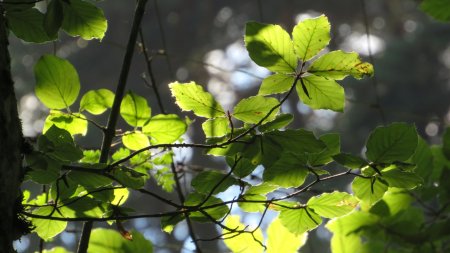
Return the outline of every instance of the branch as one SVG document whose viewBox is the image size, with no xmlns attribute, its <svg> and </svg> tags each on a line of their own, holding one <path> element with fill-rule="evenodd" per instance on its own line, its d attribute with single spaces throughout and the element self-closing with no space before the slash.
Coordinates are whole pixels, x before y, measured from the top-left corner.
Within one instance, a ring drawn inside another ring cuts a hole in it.
<svg viewBox="0 0 450 253">
<path fill-rule="evenodd" d="M 107 162 L 112 140 L 115 135 L 115 129 L 119 113 L 121 102 L 123 98 L 133 55 L 137 37 L 142 18 L 144 13 L 147 0 L 138 0 L 133 22 L 126 50 L 118 83 L 115 94 L 113 105 L 109 117 L 108 123 L 104 133 L 101 151 L 100 163 L 105 163 Z M 80 253 L 86 253 L 88 247 L 92 226 L 92 222 L 86 222 L 84 225 L 77 252 Z"/>
</svg>

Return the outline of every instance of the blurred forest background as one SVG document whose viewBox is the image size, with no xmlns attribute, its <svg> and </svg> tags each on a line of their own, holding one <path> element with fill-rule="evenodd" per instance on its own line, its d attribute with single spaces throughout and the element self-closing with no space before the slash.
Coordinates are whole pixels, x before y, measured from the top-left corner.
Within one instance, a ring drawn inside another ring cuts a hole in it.
<svg viewBox="0 0 450 253">
<path fill-rule="evenodd" d="M 396 121 L 414 122 L 420 134 L 432 143 L 436 142 L 442 131 L 450 122 L 450 25 L 434 21 L 417 8 L 421 1 L 405 0 L 342 0 L 338 1 L 296 0 L 247 0 L 243 1 L 207 0 L 149 0 L 142 27 L 146 43 L 151 52 L 154 75 L 168 112 L 179 113 L 170 94 L 167 84 L 176 80 L 183 82 L 193 80 L 207 88 L 229 110 L 241 98 L 256 94 L 262 79 L 270 73 L 251 62 L 244 46 L 243 38 L 245 23 L 251 20 L 282 25 L 289 32 L 300 19 L 326 14 L 332 26 L 332 40 L 328 50 L 340 49 L 359 52 L 366 61 L 373 61 L 376 77 L 360 81 L 346 80 L 340 83 L 345 87 L 347 101 L 344 114 L 323 110 L 313 111 L 298 101 L 297 96 L 292 96 L 283 106 L 282 111 L 294 113 L 297 120 L 289 126 L 295 128 L 304 127 L 318 134 L 326 132 L 341 132 L 342 151 L 360 153 L 368 133 L 378 125 Z M 10 46 L 16 90 L 20 103 L 20 115 L 24 125 L 24 134 L 31 137 L 36 136 L 42 130 L 44 119 L 48 113 L 33 94 L 34 85 L 33 66 L 42 54 L 55 52 L 58 56 L 69 59 L 79 72 L 82 88 L 81 94 L 90 89 L 107 88 L 114 91 L 118 78 L 132 19 L 135 1 L 109 0 L 97 3 L 103 9 L 108 20 L 108 31 L 103 41 L 87 41 L 62 35 L 60 41 L 43 45 L 34 45 L 23 43 L 12 35 Z M 161 232 L 158 219 L 141 219 L 125 223 L 127 228 L 136 228 L 154 243 L 155 252 L 189 252 L 192 247 L 185 224 L 179 224 L 171 235 Z M 147 98 L 152 108 L 152 115 L 160 113 L 153 91 L 149 86 L 149 80 L 142 52 L 137 48 L 128 82 L 128 88 Z M 203 167 L 224 169 L 223 160 L 212 159 L 205 160 L 201 150 L 178 150 L 176 161 Z M 330 235 L 328 231 L 322 227 L 310 233 L 308 244 L 302 248 L 301 252 L 327 252 Z M 74 250 L 79 236 L 80 226 L 73 223 L 54 242 Z M 164 211 L 163 207 L 153 205 L 145 196 L 132 196 L 128 201 L 128 205 L 151 211 Z M 79 138 L 79 142 L 86 149 L 99 148 L 101 133 L 90 127 L 88 136 Z M 15 243 L 18 252 L 34 252 L 39 246 L 37 236 L 30 235 Z M 184 139 L 189 142 L 204 142 L 200 122 L 194 121 Z M 222 242 L 204 242 L 205 252 L 222 252 L 226 250 Z M 214 225 L 195 225 L 200 236 L 218 233 Z M 323 190 L 348 189 L 345 181 L 320 186 Z M 243 217 L 248 224 L 258 220 L 254 213 Z M 148 182 L 151 190 L 160 191 L 154 182 Z M 186 173 L 187 186 L 191 175 Z M 177 199 L 167 193 L 168 198 Z M 121 121 L 119 128 L 126 125 Z"/>
</svg>

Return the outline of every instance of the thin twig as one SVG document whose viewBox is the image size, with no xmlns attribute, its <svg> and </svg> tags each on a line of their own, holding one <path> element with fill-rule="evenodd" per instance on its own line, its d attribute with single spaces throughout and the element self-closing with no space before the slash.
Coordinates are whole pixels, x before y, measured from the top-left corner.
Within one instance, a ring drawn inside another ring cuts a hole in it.
<svg viewBox="0 0 450 253">
<path fill-rule="evenodd" d="M 114 99 L 107 126 L 104 132 L 100 158 L 100 163 L 105 163 L 107 162 L 112 140 L 115 135 L 115 129 L 117 121 L 119 115 L 120 105 L 124 95 L 128 76 L 131 65 L 131 62 L 134 54 L 134 50 L 142 18 L 145 11 L 147 0 L 138 0 L 136 7 L 132 26 L 126 50 L 118 83 L 116 90 Z M 93 223 L 91 222 L 86 222 L 83 227 L 83 231 L 79 243 L 77 253 L 86 253 L 88 246 Z"/>
</svg>

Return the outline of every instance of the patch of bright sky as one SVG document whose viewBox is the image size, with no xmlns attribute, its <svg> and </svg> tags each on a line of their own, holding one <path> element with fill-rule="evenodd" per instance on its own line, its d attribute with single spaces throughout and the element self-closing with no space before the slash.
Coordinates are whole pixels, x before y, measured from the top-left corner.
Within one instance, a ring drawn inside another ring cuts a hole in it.
<svg viewBox="0 0 450 253">
<path fill-rule="evenodd" d="M 17 240 L 13 242 L 13 246 L 19 253 L 24 252 L 29 248 L 30 244 L 30 240 L 28 236 L 24 236 L 19 240 Z"/>
<path fill-rule="evenodd" d="M 24 136 L 29 137 L 35 136 L 42 131 L 44 124 L 44 120 L 43 115 L 47 113 L 48 111 L 44 105 L 40 103 L 38 99 L 33 93 L 29 93 L 20 99 L 19 108 L 19 115 L 22 121 L 23 131 Z"/>
</svg>

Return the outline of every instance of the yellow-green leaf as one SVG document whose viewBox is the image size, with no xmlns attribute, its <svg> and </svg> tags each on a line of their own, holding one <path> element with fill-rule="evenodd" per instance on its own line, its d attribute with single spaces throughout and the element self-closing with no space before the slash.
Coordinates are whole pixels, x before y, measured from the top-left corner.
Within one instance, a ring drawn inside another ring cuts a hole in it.
<svg viewBox="0 0 450 253">
<path fill-rule="evenodd" d="M 217 103 L 211 94 L 205 91 L 204 91 L 203 87 L 193 82 L 185 83 L 174 82 L 168 85 L 172 93 L 176 100 L 176 102 L 181 109 L 187 111 L 193 111 L 197 116 L 209 118 L 213 118 L 222 116 L 226 115 L 221 105 Z"/>
<path fill-rule="evenodd" d="M 278 252 L 287 253 L 295 253 L 306 243 L 308 235 L 307 233 L 297 234 L 292 233 L 284 226 L 283 226 L 279 218 L 277 218 L 272 221 L 267 230 L 267 253 L 280 253 Z"/>
<path fill-rule="evenodd" d="M 84 94 L 80 102 L 80 111 L 84 111 L 85 110 L 92 114 L 97 115 L 101 114 L 107 110 L 107 109 L 112 107 L 113 102 L 114 98 L 114 93 L 111 91 L 107 89 L 101 89 L 97 90 L 91 90 Z"/>
<path fill-rule="evenodd" d="M 36 95 L 44 105 L 51 109 L 60 109 L 67 108 L 74 103 L 78 96 L 80 88 L 80 83 L 77 71 L 76 70 L 69 61 L 57 57 L 52 55 L 43 55 L 36 64 L 34 70 L 36 81 L 36 85 L 35 89 Z"/>
<path fill-rule="evenodd" d="M 222 233 L 227 233 L 224 240 L 225 245 L 234 253 L 254 253 L 263 252 L 264 248 L 262 247 L 261 243 L 263 243 L 263 235 L 259 227 L 253 234 L 242 232 L 235 232 L 228 234 L 230 231 L 224 229 Z M 245 225 L 240 222 L 240 217 L 236 215 L 229 215 L 225 220 L 225 226 L 229 228 L 241 230 L 245 230 Z M 247 228 L 246 231 L 252 231 L 251 228 Z"/>
<path fill-rule="evenodd" d="M 311 66 L 309 67 L 308 72 L 312 73 L 315 75 L 324 77 L 329 79 L 340 80 L 344 79 L 346 76 L 350 75 L 357 79 L 361 79 L 365 76 L 372 76 L 374 72 L 373 65 L 367 62 L 362 62 L 359 56 L 356 52 L 344 52 L 340 50 L 336 51 L 333 51 L 323 55 L 313 62 Z"/>
<path fill-rule="evenodd" d="M 79 36 L 84 39 L 88 40 L 95 39 L 102 39 L 107 29 L 107 21 L 102 10 L 91 3 L 86 1 L 80 0 L 70 0 L 70 4 L 65 2 L 64 5 L 64 17 L 62 27 L 69 35 L 74 36 Z"/>
<path fill-rule="evenodd" d="M 330 40 L 330 24 L 327 17 L 323 15 L 315 18 L 306 19 L 298 23 L 294 28 L 292 33 L 294 44 L 295 52 L 298 57 L 304 62 L 310 59 L 317 54 L 323 49 L 327 46 Z"/>
<path fill-rule="evenodd" d="M 337 83 L 333 80 L 326 79 L 326 78 L 313 75 L 310 75 L 303 78 L 297 83 L 296 88 L 300 98 L 302 102 L 309 106 L 313 109 L 329 109 L 335 111 L 341 112 L 344 110 L 345 98 L 344 89 Z"/>
<path fill-rule="evenodd" d="M 126 132 L 122 137 L 122 139 L 123 145 L 127 148 L 131 150 L 138 150 L 146 147 L 150 145 L 150 142 L 147 136 L 143 133 L 139 131 L 134 131 L 136 132 Z"/>
<path fill-rule="evenodd" d="M 292 41 L 288 33 L 281 27 L 277 25 L 263 24 L 255 22 L 248 22 L 246 26 L 245 37 L 245 44 L 251 58 L 255 63 L 263 67 L 265 67 L 274 72 L 287 73 L 295 72 L 297 65 L 297 60 L 295 55 Z"/>
</svg>

